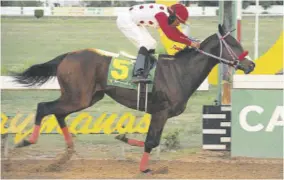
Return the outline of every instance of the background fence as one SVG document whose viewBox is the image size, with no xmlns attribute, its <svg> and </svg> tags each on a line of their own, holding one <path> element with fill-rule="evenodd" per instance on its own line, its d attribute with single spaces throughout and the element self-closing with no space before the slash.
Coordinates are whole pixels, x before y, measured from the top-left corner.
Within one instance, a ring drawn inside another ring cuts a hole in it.
<svg viewBox="0 0 284 180">
<path fill-rule="evenodd" d="M 116 16 L 120 13 L 128 12 L 129 7 L 1 7 L 1 15 L 10 16 L 34 16 L 34 9 L 40 9 L 44 10 L 44 16 L 111 16 Z M 260 14 L 265 16 L 270 15 L 279 16 L 283 15 L 283 6 L 275 5 L 267 9 L 260 6 L 257 10 L 256 6 L 250 6 L 243 10 L 243 15 L 254 16 L 258 9 Z M 187 7 L 189 12 L 190 12 L 190 16 L 217 16 L 219 7 Z"/>
</svg>

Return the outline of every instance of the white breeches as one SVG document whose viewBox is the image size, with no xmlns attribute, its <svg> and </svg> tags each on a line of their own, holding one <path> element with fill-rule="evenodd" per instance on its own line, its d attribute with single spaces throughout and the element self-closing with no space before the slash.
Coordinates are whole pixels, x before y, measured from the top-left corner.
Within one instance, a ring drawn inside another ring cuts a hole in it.
<svg viewBox="0 0 284 180">
<path fill-rule="evenodd" d="M 123 14 L 119 15 L 116 21 L 118 27 L 123 34 L 135 45 L 138 49 L 143 46 L 147 48 L 148 50 L 152 49 L 156 49 L 157 43 L 155 39 L 153 39 L 153 38 L 148 31 L 144 26 L 137 26 L 132 20 L 130 16 L 130 14 Z"/>
</svg>

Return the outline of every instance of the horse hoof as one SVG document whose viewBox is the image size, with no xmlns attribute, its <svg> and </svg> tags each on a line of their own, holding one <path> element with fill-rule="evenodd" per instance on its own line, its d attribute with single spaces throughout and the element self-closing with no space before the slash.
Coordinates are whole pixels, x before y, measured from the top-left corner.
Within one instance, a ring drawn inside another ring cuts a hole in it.
<svg viewBox="0 0 284 180">
<path fill-rule="evenodd" d="M 25 140 L 23 140 L 15 146 L 15 148 L 19 148 L 31 145 L 32 143 L 30 141 L 23 139 Z"/>
<path fill-rule="evenodd" d="M 62 170 L 62 166 L 56 164 L 52 164 L 47 167 L 45 169 L 46 172 L 58 172 Z"/>
<path fill-rule="evenodd" d="M 167 166 L 162 166 L 164 167 L 161 167 L 153 171 L 153 173 L 158 174 L 168 174 L 169 171 Z"/>
<path fill-rule="evenodd" d="M 116 136 L 115 139 L 122 141 L 122 142 L 126 142 L 127 144 L 127 139 L 125 134 L 120 134 Z"/>
<path fill-rule="evenodd" d="M 145 169 L 147 170 L 141 171 L 142 174 L 148 175 L 152 175 L 153 173 L 153 171 L 149 169 Z"/>
</svg>

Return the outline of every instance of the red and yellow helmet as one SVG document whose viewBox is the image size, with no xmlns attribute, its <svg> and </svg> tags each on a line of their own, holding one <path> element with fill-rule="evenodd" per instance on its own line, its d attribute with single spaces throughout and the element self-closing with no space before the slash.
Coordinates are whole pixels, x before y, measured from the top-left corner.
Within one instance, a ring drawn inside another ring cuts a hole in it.
<svg viewBox="0 0 284 180">
<path fill-rule="evenodd" d="M 168 8 L 171 14 L 172 13 L 175 17 L 176 15 L 176 17 L 181 23 L 185 24 L 185 23 L 187 20 L 189 16 L 189 13 L 187 9 L 184 5 L 180 4 L 175 4 L 173 5 Z"/>
</svg>

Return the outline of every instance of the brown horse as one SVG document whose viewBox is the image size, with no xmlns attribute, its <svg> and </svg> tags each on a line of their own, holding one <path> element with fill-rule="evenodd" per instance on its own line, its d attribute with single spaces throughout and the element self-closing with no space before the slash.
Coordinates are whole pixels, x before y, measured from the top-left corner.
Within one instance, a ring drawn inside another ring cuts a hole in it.
<svg viewBox="0 0 284 180">
<path fill-rule="evenodd" d="M 228 33 L 224 32 L 223 28 L 219 24 L 219 32 L 210 36 L 201 43 L 200 50 L 186 48 L 173 56 L 165 55 L 161 55 L 158 60 L 156 71 L 154 79 L 152 92 L 148 93 L 148 113 L 152 114 L 150 125 L 145 142 L 127 138 L 119 135 L 119 139 L 131 145 L 144 147 L 144 153 L 141 160 L 140 167 L 140 171 L 147 173 L 151 171 L 148 168 L 149 157 L 151 150 L 159 145 L 163 129 L 165 124 L 169 118 L 179 115 L 184 112 L 188 100 L 208 75 L 214 66 L 221 62 L 242 70 L 247 74 L 253 70 L 255 65 L 252 61 L 244 58 L 246 54 L 239 42 Z M 136 90 L 122 88 L 107 85 L 107 80 L 109 67 L 112 57 L 103 55 L 91 49 L 85 49 L 79 51 L 71 52 L 61 55 L 52 60 L 42 64 L 33 65 L 25 71 L 14 75 L 16 81 L 27 86 L 42 85 L 54 76 L 57 76 L 61 91 L 61 95 L 56 101 L 44 102 L 38 103 L 34 129 L 30 138 L 19 143 L 15 147 L 24 147 L 36 143 L 39 135 L 39 131 L 42 119 L 48 115 L 54 114 L 62 130 L 68 148 L 73 150 L 73 142 L 65 122 L 65 117 L 72 113 L 82 110 L 91 106 L 102 99 L 106 94 L 120 104 L 136 110 L 137 97 L 136 99 Z"/>
</svg>

